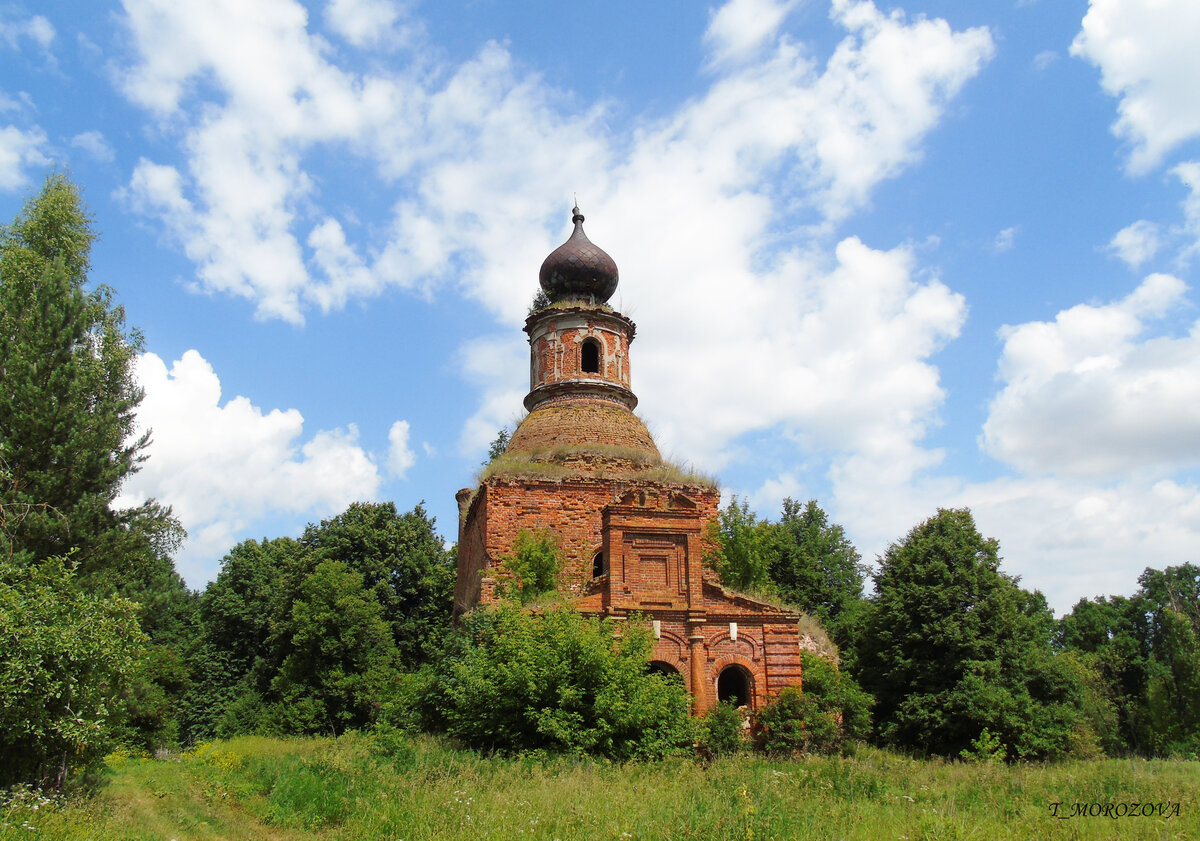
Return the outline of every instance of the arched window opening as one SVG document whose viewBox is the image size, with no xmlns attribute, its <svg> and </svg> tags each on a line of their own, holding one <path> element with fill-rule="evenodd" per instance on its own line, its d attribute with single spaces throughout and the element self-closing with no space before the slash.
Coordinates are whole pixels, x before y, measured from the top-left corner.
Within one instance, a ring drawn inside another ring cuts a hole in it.
<svg viewBox="0 0 1200 841">
<path fill-rule="evenodd" d="M 730 702 L 736 706 L 750 705 L 751 701 L 750 687 L 751 677 L 743 667 L 731 664 L 720 672 L 717 682 L 717 690 L 718 700 L 722 702 Z"/>
<path fill-rule="evenodd" d="M 669 679 L 678 680 L 681 684 L 683 681 L 683 677 L 676 667 L 669 663 L 657 660 L 648 662 L 645 670 L 647 674 L 659 674 Z"/>
<path fill-rule="evenodd" d="M 605 574 L 604 556 L 602 551 L 595 553 L 593 561 L 593 567 L 592 572 L 593 578 L 597 578 Z"/>
<path fill-rule="evenodd" d="M 581 350 L 581 370 L 585 373 L 591 373 L 596 374 L 600 373 L 600 346 L 598 341 L 590 337 L 582 343 Z"/>
</svg>

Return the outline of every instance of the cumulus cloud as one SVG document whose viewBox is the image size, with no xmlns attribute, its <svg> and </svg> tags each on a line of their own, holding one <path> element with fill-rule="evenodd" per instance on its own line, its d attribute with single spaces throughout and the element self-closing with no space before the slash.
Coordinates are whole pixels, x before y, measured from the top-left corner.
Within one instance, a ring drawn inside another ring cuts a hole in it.
<svg viewBox="0 0 1200 841">
<path fill-rule="evenodd" d="M 1138 220 L 1117 233 L 1109 243 L 1108 249 L 1135 270 L 1156 255 L 1161 245 L 1161 239 L 1158 226 L 1146 220 Z"/>
<path fill-rule="evenodd" d="M 101 132 L 92 130 L 75 135 L 71 140 L 71 145 L 82 150 L 98 161 L 109 162 L 115 159 L 115 151 L 105 138 Z"/>
<path fill-rule="evenodd" d="M 51 161 L 42 153 L 47 143 L 46 134 L 38 127 L 23 130 L 11 125 L 0 127 L 0 191 L 11 191 L 19 189 L 29 183 L 29 175 L 26 168 L 46 165 Z"/>
<path fill-rule="evenodd" d="M 323 17 L 328 26 L 356 47 L 368 47 L 404 39 L 407 33 L 398 25 L 403 19 L 404 11 L 400 5 L 389 0 L 329 0 Z"/>
<path fill-rule="evenodd" d="M 1189 192 L 1183 203 L 1184 219 L 1184 231 L 1189 240 L 1189 244 L 1184 249 L 1182 256 L 1186 259 L 1200 252 L 1200 161 L 1189 161 L 1173 168 L 1172 173 L 1188 188 Z"/>
<path fill-rule="evenodd" d="M 789 12 L 799 5 L 800 0 L 732 0 L 711 13 L 711 20 L 704 37 L 711 51 L 712 61 L 716 64 L 744 60 L 755 57 L 768 41 L 775 37 L 781 24 Z"/>
<path fill-rule="evenodd" d="M 1103 89 L 1118 100 L 1118 118 L 1113 127 L 1114 133 L 1132 145 L 1128 165 L 1130 172 L 1143 174 L 1159 164 L 1165 154 L 1189 138 L 1200 135 L 1200 107 L 1194 93 L 1200 86 L 1200 55 L 1195 48 L 1196 33 L 1200 31 L 1200 5 L 1191 0 L 1093 0 L 1070 50 L 1072 55 L 1089 61 L 1100 69 Z"/>
<path fill-rule="evenodd" d="M 397 478 L 403 478 L 409 469 L 415 464 L 416 456 L 409 444 L 410 434 L 410 424 L 404 420 L 394 422 L 388 433 L 389 447 L 387 466 L 390 474 Z"/>
<path fill-rule="evenodd" d="M 252 299 L 260 316 L 302 321 L 307 307 L 334 308 L 392 285 L 427 291 L 452 281 L 507 320 L 518 317 L 524 304 L 512 294 L 511 281 L 547 253 L 560 202 L 582 182 L 600 202 L 638 188 L 635 182 L 603 175 L 682 152 L 688 169 L 666 162 L 674 176 L 708 182 L 711 191 L 737 205 L 750 193 L 785 186 L 780 205 L 809 204 L 821 219 L 840 219 L 865 202 L 872 186 L 918 157 L 920 139 L 936 124 L 946 103 L 992 54 L 991 36 L 984 28 L 954 33 L 944 21 L 880 13 L 871 2 L 834 2 L 831 13 L 848 34 L 822 71 L 784 38 L 770 38 L 788 4 L 768 4 L 779 12 L 758 40 L 771 45 L 762 58 L 717 78 L 707 95 L 661 125 L 647 127 L 623 161 L 617 151 L 627 144 L 604 129 L 602 108 L 568 111 L 563 96 L 535 76 L 520 74 L 505 49 L 491 43 L 465 64 L 420 77 L 406 73 L 356 74 L 342 70 L 293 0 L 259 0 L 259 15 L 235 15 L 220 3 L 181 5 L 162 0 L 139 0 L 126 6 L 139 58 L 124 74 L 126 94 L 182 131 L 187 170 L 149 161 L 140 164 L 126 191 L 134 207 L 161 219 L 196 264 L 202 287 Z M 303 163 L 309 149 L 343 143 L 378 167 L 382 177 L 407 182 L 384 243 L 352 242 L 337 217 L 321 210 L 318 185 Z M 211 80 L 221 99 L 205 99 L 194 79 Z M 722 9 L 711 21 L 714 34 L 725 27 Z M 704 208 L 696 206 L 678 224 L 694 219 Z M 713 34 L 716 49 L 733 37 Z M 781 165 L 792 177 L 777 182 Z"/>
<path fill-rule="evenodd" d="M 1106 484 L 1069 477 L 1044 477 L 999 480 L 963 487 L 952 500 L 952 505 L 970 507 L 983 534 L 1000 538 L 1005 571 L 1022 576 L 1025 586 L 1041 588 L 1056 611 L 1068 612 L 1079 598 L 1097 595 L 1132 594 L 1137 578 L 1146 567 L 1160 568 L 1195 561 L 1195 547 L 1200 544 L 1200 486 L 1168 479 L 1130 478 Z M 1079 582 L 1087 582 L 1083 593 Z"/>
<path fill-rule="evenodd" d="M 913 163 L 954 97 L 995 52 L 988 29 L 953 30 L 944 20 L 881 11 L 871 2 L 835 0 L 829 14 L 845 35 L 823 66 L 783 32 L 790 2 L 737 3 L 714 13 L 707 38 L 713 73 L 709 89 L 673 113 L 618 136 L 606 126 L 603 106 L 583 107 L 518 67 L 504 47 L 490 43 L 461 65 L 412 74 L 400 55 L 394 72 L 346 72 L 292 0 L 259 0 L 257 15 L 233 14 L 231 6 L 132 0 L 125 5 L 137 55 L 123 79 L 128 97 L 157 114 L 180 137 L 182 164 L 142 160 L 124 192 L 132 208 L 160 220 L 196 265 L 200 288 L 246 297 L 262 316 L 300 322 L 310 309 L 333 309 L 393 285 L 430 295 L 447 286 L 484 304 L 506 328 L 463 348 L 460 369 L 481 394 L 478 410 L 463 427 L 460 449 L 479 453 L 521 410 L 528 350 L 518 331 L 541 259 L 569 233 L 567 208 L 572 189 L 580 189 L 590 237 L 615 257 L 623 272 L 617 307 L 631 309 L 641 329 L 633 350 L 633 383 L 664 451 L 684 453 L 706 469 L 719 468 L 747 432 L 769 431 L 834 452 L 835 475 L 845 486 L 906 481 L 942 458 L 922 443 L 944 397 L 931 356 L 959 333 L 966 316 L 965 300 L 918 264 L 912 248 L 832 236 L 840 223 L 869 203 L 873 188 Z M 358 156 L 398 190 L 392 218 L 372 241 L 327 206 L 306 156 L 330 148 Z M 756 8 L 768 13 L 751 27 L 745 15 Z M 413 52 L 412 67 L 433 60 Z"/>
<path fill-rule="evenodd" d="M 117 507 L 130 507 L 152 497 L 171 505 L 190 536 L 178 561 L 181 573 L 193 585 L 210 579 L 216 573 L 215 562 L 249 526 L 265 516 L 284 514 L 323 517 L 341 510 L 352 501 L 373 498 L 381 481 L 377 466 L 357 442 L 358 432 L 352 423 L 345 429 L 319 431 L 302 442 L 303 418 L 297 409 L 263 411 L 242 395 L 222 403 L 221 384 L 211 365 L 193 349 L 169 366 L 153 352 L 141 355 L 136 364 L 136 377 L 146 393 L 137 415 L 139 431 L 152 430 L 148 461 L 124 485 Z"/>
<path fill-rule="evenodd" d="M 1145 335 L 1155 320 L 1184 306 L 1184 283 L 1171 275 L 1153 274 L 1125 299 L 1104 305 L 1079 305 L 1059 313 L 1053 322 L 1031 322 L 1002 330 L 1004 345 L 998 372 L 1004 386 L 991 404 L 981 443 L 988 453 L 1030 474 L 1106 478 L 1177 471 L 1200 465 L 1200 322 L 1185 336 Z"/>
</svg>

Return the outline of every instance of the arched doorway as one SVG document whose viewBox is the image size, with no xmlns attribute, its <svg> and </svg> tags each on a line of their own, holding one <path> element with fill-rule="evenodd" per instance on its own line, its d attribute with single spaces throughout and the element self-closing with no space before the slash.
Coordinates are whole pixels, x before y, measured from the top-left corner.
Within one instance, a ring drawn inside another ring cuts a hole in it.
<svg viewBox="0 0 1200 841">
<path fill-rule="evenodd" d="M 682 682 L 684 677 L 673 664 L 664 661 L 654 660 L 647 663 L 645 671 L 649 674 L 660 674 L 668 678 L 676 679 Z"/>
<path fill-rule="evenodd" d="M 720 702 L 730 702 L 735 706 L 752 706 L 752 679 L 749 673 L 744 667 L 735 664 L 725 667 L 718 676 L 717 683 L 717 697 Z"/>
</svg>

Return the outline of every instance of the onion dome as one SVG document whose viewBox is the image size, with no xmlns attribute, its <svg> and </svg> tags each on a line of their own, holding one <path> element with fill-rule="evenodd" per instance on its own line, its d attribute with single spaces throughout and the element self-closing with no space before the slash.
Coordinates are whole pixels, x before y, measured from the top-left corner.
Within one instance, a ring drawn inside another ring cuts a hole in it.
<svg viewBox="0 0 1200 841">
<path fill-rule="evenodd" d="M 590 241 L 583 230 L 582 224 L 585 218 L 576 205 L 573 210 L 574 231 L 566 242 L 550 254 L 542 264 L 539 274 L 540 286 L 552 301 L 577 298 L 602 303 L 606 302 L 615 292 L 618 282 L 618 270 L 616 264 L 608 254 Z"/>
</svg>

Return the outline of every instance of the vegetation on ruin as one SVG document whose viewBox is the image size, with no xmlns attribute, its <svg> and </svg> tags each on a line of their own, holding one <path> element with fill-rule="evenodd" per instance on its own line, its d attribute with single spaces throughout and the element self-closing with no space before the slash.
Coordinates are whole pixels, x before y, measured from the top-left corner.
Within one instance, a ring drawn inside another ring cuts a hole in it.
<svg viewBox="0 0 1200 841">
<path fill-rule="evenodd" d="M 492 477 L 532 479 L 555 481 L 581 477 L 580 463 L 587 465 L 586 475 L 598 478 L 614 478 L 635 482 L 652 482 L 685 486 L 717 487 L 716 479 L 704 473 L 660 459 L 655 459 L 643 449 L 598 443 L 564 445 L 538 450 L 503 453 L 492 459 L 481 469 L 476 479 L 477 485 Z"/>
<path fill-rule="evenodd" d="M 566 309 L 580 307 L 611 313 L 617 312 L 613 307 L 606 303 L 595 302 L 588 298 L 570 297 L 554 300 L 543 290 L 539 287 L 528 309 L 527 317 L 551 309 Z"/>
</svg>

